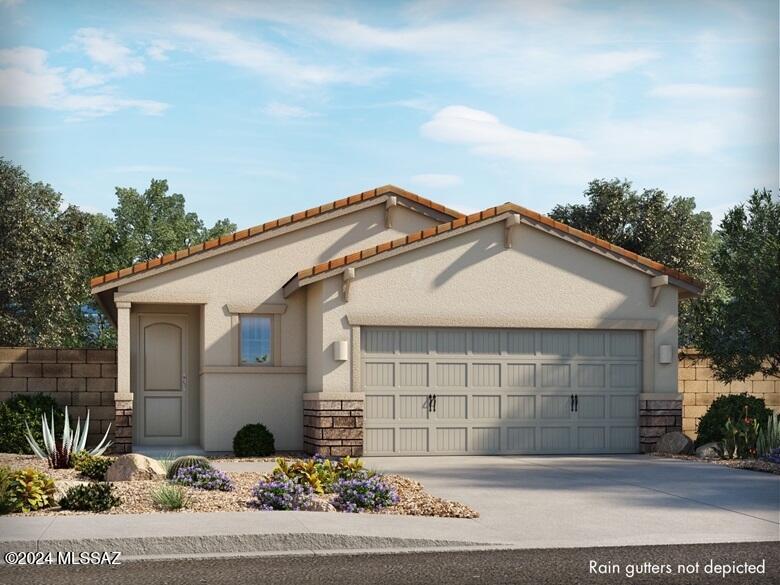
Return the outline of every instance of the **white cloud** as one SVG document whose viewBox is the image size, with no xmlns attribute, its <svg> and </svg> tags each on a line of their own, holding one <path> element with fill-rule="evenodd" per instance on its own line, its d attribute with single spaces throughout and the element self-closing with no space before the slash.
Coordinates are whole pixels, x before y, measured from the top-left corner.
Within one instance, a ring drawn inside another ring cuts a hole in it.
<svg viewBox="0 0 780 585">
<path fill-rule="evenodd" d="M 133 74 L 139 74 L 145 71 L 143 59 L 134 54 L 132 50 L 121 44 L 111 33 L 93 28 L 82 28 L 77 31 L 74 37 L 74 41 L 86 54 L 93 62 L 109 69 L 114 75 L 121 77 Z"/>
<path fill-rule="evenodd" d="M 307 110 L 301 107 L 293 105 L 274 102 L 270 102 L 264 109 L 265 114 L 271 117 L 285 119 L 301 119 L 315 117 L 319 115 L 319 114 Z"/>
<path fill-rule="evenodd" d="M 89 72 L 76 69 L 68 71 L 64 68 L 51 67 L 47 63 L 48 56 L 45 50 L 31 47 L 18 47 L 9 49 L 0 49 L 0 106 L 23 107 L 37 107 L 70 112 L 74 120 L 105 115 L 126 109 L 134 109 L 146 115 L 159 115 L 169 106 L 164 103 L 152 100 L 131 99 L 118 96 L 107 89 L 98 87 L 94 93 L 75 93 L 68 88 L 68 84 L 78 88 L 99 83 L 96 78 L 89 79 Z"/>
<path fill-rule="evenodd" d="M 69 71 L 67 75 L 67 80 L 70 85 L 77 88 L 81 88 L 92 87 L 104 84 L 106 81 L 106 77 L 102 75 L 87 70 L 83 68 L 76 68 Z"/>
<path fill-rule="evenodd" d="M 158 61 L 164 61 L 168 59 L 167 53 L 173 50 L 176 47 L 171 43 L 164 40 L 155 40 L 147 47 L 146 52 L 147 56 L 152 59 Z"/>
<path fill-rule="evenodd" d="M 660 56 L 653 51 L 641 50 L 630 50 L 626 51 L 615 51 L 589 54 L 583 56 L 577 60 L 579 66 L 589 77 L 596 78 L 605 78 L 629 71 L 656 59 Z"/>
<path fill-rule="evenodd" d="M 428 188 L 448 188 L 460 185 L 464 182 L 460 176 L 451 174 L 420 174 L 411 177 L 411 183 Z"/>
<path fill-rule="evenodd" d="M 220 28 L 201 24 L 180 24 L 173 27 L 173 32 L 193 43 L 193 49 L 204 54 L 208 58 L 275 78 L 293 85 L 308 84 L 325 84 L 339 82 L 364 83 L 377 76 L 380 71 L 353 71 L 348 68 L 304 64 L 288 54 L 269 44 L 257 39 L 246 39 Z"/>
<path fill-rule="evenodd" d="M 579 141 L 571 138 L 549 134 L 524 131 L 504 124 L 496 117 L 489 113 L 464 106 L 455 105 L 444 108 L 436 113 L 433 118 L 422 126 L 421 131 L 425 137 L 442 142 L 468 145 L 475 154 L 493 157 L 513 159 L 520 161 L 565 161 L 582 159 L 588 156 L 588 149 Z"/>
<path fill-rule="evenodd" d="M 759 96 L 761 94 L 757 89 L 749 87 L 714 85 L 690 83 L 688 84 L 671 84 L 658 86 L 652 89 L 651 95 L 666 98 L 697 99 L 695 100 L 718 99 L 747 98 Z"/>
</svg>

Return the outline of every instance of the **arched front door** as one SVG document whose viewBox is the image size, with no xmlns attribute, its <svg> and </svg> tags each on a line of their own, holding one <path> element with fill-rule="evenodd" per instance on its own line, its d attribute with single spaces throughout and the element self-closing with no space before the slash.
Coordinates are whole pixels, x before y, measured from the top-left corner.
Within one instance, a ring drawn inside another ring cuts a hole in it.
<svg viewBox="0 0 780 585">
<path fill-rule="evenodd" d="M 186 316 L 146 315 L 139 318 L 139 340 L 137 402 L 139 421 L 137 439 L 141 444 L 153 445 L 184 444 L 187 436 L 187 320 Z"/>
</svg>

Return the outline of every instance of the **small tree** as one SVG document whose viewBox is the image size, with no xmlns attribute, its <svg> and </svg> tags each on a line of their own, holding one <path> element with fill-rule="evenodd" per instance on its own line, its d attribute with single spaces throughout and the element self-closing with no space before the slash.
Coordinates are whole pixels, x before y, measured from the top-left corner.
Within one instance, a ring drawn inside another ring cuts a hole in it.
<svg viewBox="0 0 780 585">
<path fill-rule="evenodd" d="M 708 284 L 706 295 L 718 294 L 718 278 L 711 268 L 710 257 L 716 241 L 711 228 L 712 216 L 706 211 L 695 212 L 696 204 L 692 197 L 669 197 L 660 189 L 645 189 L 639 194 L 629 181 L 615 178 L 609 181 L 603 179 L 591 181 L 584 193 L 588 203 L 555 206 L 550 214 L 552 218 L 679 270 Z M 691 310 L 698 300 L 685 300 L 680 303 L 679 334 L 681 347 L 690 344 L 695 336 L 695 324 L 690 320 Z"/>
<path fill-rule="evenodd" d="M 720 244 L 713 258 L 713 263 L 723 282 L 725 296 L 708 298 L 697 305 L 694 318 L 697 323 L 695 344 L 703 355 L 711 360 L 715 376 L 725 382 L 744 379 L 758 371 L 768 376 L 780 374 L 780 202 L 769 190 L 755 191 L 746 204 L 740 205 L 728 211 L 720 225 Z"/>
</svg>

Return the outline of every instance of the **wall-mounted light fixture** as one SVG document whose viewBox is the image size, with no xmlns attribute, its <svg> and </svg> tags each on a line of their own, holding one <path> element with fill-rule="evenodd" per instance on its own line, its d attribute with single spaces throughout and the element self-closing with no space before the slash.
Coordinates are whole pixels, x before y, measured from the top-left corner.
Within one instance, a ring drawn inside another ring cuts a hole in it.
<svg viewBox="0 0 780 585">
<path fill-rule="evenodd" d="M 663 344 L 659 346 L 658 360 L 660 364 L 668 364 L 672 362 L 672 346 Z"/>
<path fill-rule="evenodd" d="M 343 362 L 348 361 L 348 341 L 337 341 L 333 343 L 333 357 L 334 361 Z"/>
</svg>

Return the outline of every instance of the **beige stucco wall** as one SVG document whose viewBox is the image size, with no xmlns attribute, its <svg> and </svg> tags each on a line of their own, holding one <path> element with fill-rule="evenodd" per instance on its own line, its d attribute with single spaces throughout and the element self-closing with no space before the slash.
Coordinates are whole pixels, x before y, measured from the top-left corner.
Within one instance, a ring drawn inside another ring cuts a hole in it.
<svg viewBox="0 0 780 585">
<path fill-rule="evenodd" d="M 323 336 L 318 344 L 310 346 L 310 378 L 318 377 L 312 368 L 315 352 L 322 352 L 321 374 L 323 391 L 344 392 L 350 390 L 352 369 L 348 363 L 335 362 L 327 350 L 334 341 L 350 338 L 349 320 L 370 320 L 374 323 L 415 325 L 530 326 L 577 327 L 587 320 L 631 320 L 658 321 L 654 334 L 644 336 L 651 346 L 645 353 L 651 376 L 646 376 L 642 392 L 673 393 L 677 391 L 677 363 L 659 365 L 654 354 L 658 345 L 667 344 L 677 350 L 677 289 L 664 286 L 655 307 L 651 307 L 650 276 L 524 225 L 512 230 L 513 248 L 504 248 L 504 223 L 494 223 L 357 269 L 347 304 L 340 295 L 341 276 L 337 275 L 308 288 L 310 322 L 314 306 L 320 306 Z"/>
<path fill-rule="evenodd" d="M 350 252 L 395 238 L 435 224 L 434 220 L 399 206 L 393 210 L 393 228 L 385 228 L 385 211 L 381 203 L 209 258 L 152 275 L 147 278 L 120 286 L 116 298 L 124 301 L 167 304 L 192 303 L 200 305 L 200 445 L 207 450 L 231 450 L 234 433 L 246 422 L 263 422 L 274 432 L 278 449 L 297 450 L 302 448 L 302 393 L 306 391 L 307 327 L 305 295 L 301 294 L 285 299 L 282 293 L 283 284 L 297 271 Z M 249 367 L 238 367 L 238 316 L 229 312 L 228 305 L 256 306 L 265 303 L 287 304 L 286 311 L 281 316 L 281 352 L 274 373 L 247 373 Z"/>
</svg>

